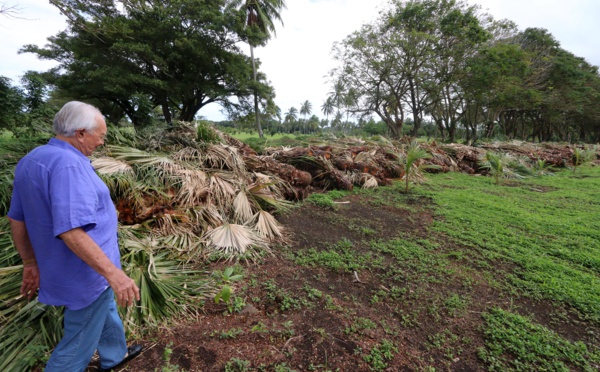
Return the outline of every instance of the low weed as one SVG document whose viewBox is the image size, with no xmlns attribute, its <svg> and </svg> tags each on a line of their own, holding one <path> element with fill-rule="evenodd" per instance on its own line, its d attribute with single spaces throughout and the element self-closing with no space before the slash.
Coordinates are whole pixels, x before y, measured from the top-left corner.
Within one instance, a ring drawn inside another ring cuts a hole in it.
<svg viewBox="0 0 600 372">
<path fill-rule="evenodd" d="M 574 368 L 584 371 L 597 371 L 600 364 L 600 352 L 598 348 L 590 349 L 584 344 L 580 342 L 573 343 L 564 339 L 554 332 L 540 325 L 535 324 L 528 318 L 496 308 L 483 315 L 485 322 L 485 347 L 480 348 L 478 352 L 479 358 L 488 365 L 490 371 L 524 370 L 568 371 Z"/>
<path fill-rule="evenodd" d="M 388 361 L 393 360 L 394 354 L 398 352 L 398 350 L 394 343 L 388 340 L 384 339 L 379 345 L 373 348 L 369 354 L 364 356 L 363 359 L 368 363 L 371 370 L 376 371 L 381 371 L 385 370 L 388 366 Z"/>
</svg>

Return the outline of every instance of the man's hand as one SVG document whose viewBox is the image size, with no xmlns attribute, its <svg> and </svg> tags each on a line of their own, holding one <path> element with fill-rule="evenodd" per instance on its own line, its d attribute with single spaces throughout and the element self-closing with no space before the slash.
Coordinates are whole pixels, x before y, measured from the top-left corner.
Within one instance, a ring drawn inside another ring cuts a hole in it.
<svg viewBox="0 0 600 372">
<path fill-rule="evenodd" d="M 117 270 L 115 274 L 108 278 L 107 279 L 117 298 L 117 303 L 119 306 L 126 307 L 134 304 L 134 301 L 139 301 L 140 299 L 139 289 L 133 280 L 126 275 L 122 270 Z"/>
<path fill-rule="evenodd" d="M 129 306 L 134 304 L 134 301 L 140 299 L 139 290 L 134 281 L 112 263 L 98 245 L 93 240 L 89 235 L 80 228 L 75 228 L 64 233 L 59 236 L 74 253 L 107 280 L 117 297 L 117 304 L 120 306 Z"/>
<path fill-rule="evenodd" d="M 34 298 L 39 287 L 39 271 L 36 263 L 29 265 L 24 265 L 23 270 L 23 279 L 21 288 L 20 293 L 27 298 L 30 299 Z"/>
</svg>

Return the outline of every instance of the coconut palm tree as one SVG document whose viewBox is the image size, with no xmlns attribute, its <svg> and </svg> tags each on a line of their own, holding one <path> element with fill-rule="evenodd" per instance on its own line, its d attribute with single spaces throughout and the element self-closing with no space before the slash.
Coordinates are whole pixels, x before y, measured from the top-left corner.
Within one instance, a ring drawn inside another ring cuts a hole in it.
<svg viewBox="0 0 600 372">
<path fill-rule="evenodd" d="M 312 104 L 307 100 L 301 104 L 300 113 L 303 117 L 304 123 L 303 123 L 305 131 L 306 133 L 306 116 L 310 115 L 312 112 Z"/>
<path fill-rule="evenodd" d="M 270 38 L 271 34 L 276 35 L 274 20 L 279 20 L 283 27 L 283 22 L 281 18 L 280 11 L 286 8 L 285 0 L 230 0 L 227 6 L 230 9 L 239 9 L 245 11 L 246 15 L 246 23 L 247 27 L 256 29 L 263 34 L 263 39 L 259 41 L 251 39 L 249 39 L 250 50 L 253 70 L 253 78 L 256 83 L 257 75 L 254 56 L 254 47 L 265 43 Z M 254 100 L 256 123 L 260 138 L 262 138 L 263 134 L 260 122 L 258 104 L 258 96 L 255 89 L 254 96 Z"/>
<path fill-rule="evenodd" d="M 326 119 L 328 120 L 328 116 L 332 114 L 333 114 L 335 105 L 334 106 L 334 101 L 332 97 L 330 96 L 326 98 L 326 99 L 321 107 L 321 111 L 326 115 Z"/>
</svg>

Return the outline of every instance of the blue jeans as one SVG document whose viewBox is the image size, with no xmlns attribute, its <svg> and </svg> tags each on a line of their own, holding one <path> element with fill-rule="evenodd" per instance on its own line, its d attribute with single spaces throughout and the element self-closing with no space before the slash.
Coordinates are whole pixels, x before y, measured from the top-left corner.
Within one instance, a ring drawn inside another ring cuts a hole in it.
<svg viewBox="0 0 600 372">
<path fill-rule="evenodd" d="M 123 324 L 118 314 L 113 291 L 109 286 L 89 307 L 78 310 L 65 310 L 64 321 L 64 336 L 54 350 L 45 368 L 45 372 L 83 372 L 88 365 L 96 350 L 98 350 L 101 368 L 107 369 L 121 362 L 127 352 L 127 348 Z"/>
</svg>

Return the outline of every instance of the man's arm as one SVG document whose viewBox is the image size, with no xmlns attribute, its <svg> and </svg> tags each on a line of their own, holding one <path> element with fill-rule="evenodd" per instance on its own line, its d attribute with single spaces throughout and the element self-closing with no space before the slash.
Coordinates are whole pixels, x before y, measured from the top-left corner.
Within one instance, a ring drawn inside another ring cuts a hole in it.
<svg viewBox="0 0 600 372">
<path fill-rule="evenodd" d="M 20 291 L 21 294 L 29 299 L 34 297 L 39 286 L 39 272 L 34 251 L 33 250 L 25 224 L 23 221 L 19 221 L 9 218 L 10 225 L 14 244 L 23 262 L 23 279 Z"/>
<path fill-rule="evenodd" d="M 70 249 L 81 259 L 106 279 L 117 296 L 117 302 L 119 306 L 133 305 L 134 300 L 140 300 L 139 290 L 134 281 L 130 278 L 121 270 L 115 266 L 101 249 L 87 233 L 82 228 L 75 228 L 64 233 L 59 236 Z"/>
</svg>

